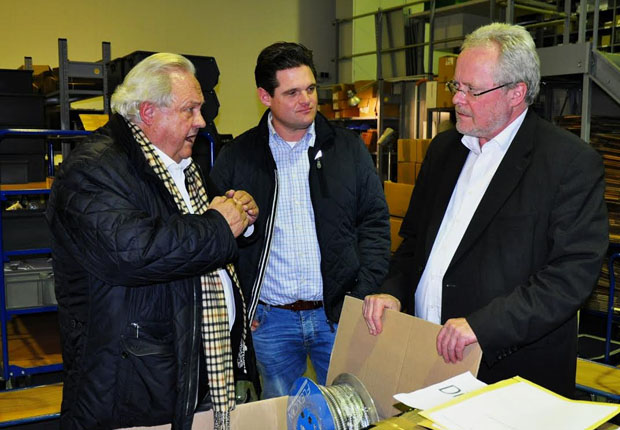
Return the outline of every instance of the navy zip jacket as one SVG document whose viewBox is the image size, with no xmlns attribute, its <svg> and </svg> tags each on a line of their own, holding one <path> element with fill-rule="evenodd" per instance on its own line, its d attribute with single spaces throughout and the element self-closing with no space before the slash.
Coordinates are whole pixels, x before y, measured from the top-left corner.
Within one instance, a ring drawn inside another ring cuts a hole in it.
<svg viewBox="0 0 620 430">
<path fill-rule="evenodd" d="M 333 126 L 318 112 L 315 121 L 316 144 L 307 151 L 310 162 L 309 182 L 321 258 L 324 308 L 329 321 L 338 322 L 345 294 L 361 298 L 377 290 L 389 270 L 390 238 L 389 215 L 381 183 L 370 155 L 360 138 L 352 131 Z M 240 248 L 238 265 L 241 285 L 245 295 L 249 316 L 254 317 L 269 253 L 277 204 L 277 167 L 269 147 L 268 110 L 258 125 L 241 135 L 221 150 L 210 176 L 220 189 L 239 189 L 250 192 L 261 210 L 253 233 L 259 237 L 250 245 Z M 320 150 L 320 159 L 316 158 Z"/>
</svg>

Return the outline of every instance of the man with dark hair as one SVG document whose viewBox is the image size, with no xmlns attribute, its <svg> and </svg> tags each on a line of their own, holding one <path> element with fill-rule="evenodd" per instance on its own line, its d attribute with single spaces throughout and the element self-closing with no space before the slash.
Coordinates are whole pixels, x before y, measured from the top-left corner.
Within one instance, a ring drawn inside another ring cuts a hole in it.
<svg viewBox="0 0 620 430">
<path fill-rule="evenodd" d="M 229 429 L 229 413 L 236 403 L 235 382 L 253 380 L 256 373 L 244 303 L 232 262 L 237 258 L 237 239 L 256 219 L 259 210 L 247 192 L 229 190 L 223 197 L 192 160 L 192 148 L 199 129 L 206 126 L 200 110 L 204 100 L 192 63 L 177 54 L 161 53 L 149 56 L 133 68 L 111 98 L 114 114 L 108 123 L 72 152 L 57 174 L 50 197 L 46 216 L 52 232 L 52 251 L 63 353 L 64 379 L 60 426 L 63 430 L 110 429 L 171 423 L 174 430 L 191 429 L 194 411 L 213 405 L 216 430 Z"/>
<path fill-rule="evenodd" d="M 541 119 L 529 108 L 538 93 L 540 77 L 539 59 L 533 39 L 527 30 L 517 25 L 495 23 L 481 27 L 466 37 L 456 64 L 454 81 L 449 82 L 457 118 L 456 128 L 437 135 L 431 143 L 414 188 L 409 208 L 400 231 L 403 241 L 393 258 L 388 278 L 382 286 L 382 293 L 365 298 L 364 313 L 371 335 L 381 333 L 381 317 L 385 308 L 404 311 L 443 326 L 437 337 L 437 350 L 447 363 L 462 360 L 464 347 L 477 342 L 484 353 L 478 376 L 484 382 L 491 383 L 518 375 L 565 396 L 572 396 L 575 388 L 577 341 L 577 311 L 592 292 L 608 245 L 608 223 L 604 195 L 604 171 L 600 155 L 591 147 L 572 134 Z"/>
<path fill-rule="evenodd" d="M 253 336 L 265 398 L 287 394 L 294 381 L 304 373 L 309 355 L 320 384 L 325 384 L 331 351 L 345 293 L 360 298 L 375 291 L 387 273 L 390 243 L 388 211 L 380 182 L 369 153 L 360 138 L 350 131 L 331 125 L 317 110 L 316 76 L 311 52 L 301 44 L 281 42 L 265 48 L 258 57 L 255 73 L 259 99 L 268 109 L 257 126 L 246 132 L 222 150 L 211 173 L 212 178 L 219 187 L 244 189 L 253 195 L 261 209 L 261 218 L 253 225 L 259 238 L 252 246 L 240 249 L 239 265 L 241 282 L 253 321 Z"/>
</svg>

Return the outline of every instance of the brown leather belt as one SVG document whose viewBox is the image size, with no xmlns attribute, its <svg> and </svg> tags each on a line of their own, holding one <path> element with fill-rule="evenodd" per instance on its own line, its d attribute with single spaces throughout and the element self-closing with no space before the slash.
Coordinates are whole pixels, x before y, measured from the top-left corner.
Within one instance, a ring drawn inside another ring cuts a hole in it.
<svg viewBox="0 0 620 430">
<path fill-rule="evenodd" d="M 323 307 L 323 301 L 304 301 L 300 300 L 293 303 L 280 305 L 270 305 L 261 301 L 258 303 L 267 306 L 271 306 L 277 308 L 290 310 L 295 311 L 312 310 L 317 309 Z"/>
</svg>

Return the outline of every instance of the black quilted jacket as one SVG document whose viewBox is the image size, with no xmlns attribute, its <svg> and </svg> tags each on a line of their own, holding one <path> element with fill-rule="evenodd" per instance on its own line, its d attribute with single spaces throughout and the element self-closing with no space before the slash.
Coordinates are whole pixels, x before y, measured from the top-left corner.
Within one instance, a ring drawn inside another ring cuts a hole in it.
<svg viewBox="0 0 620 430">
<path fill-rule="evenodd" d="M 388 271 L 390 252 L 390 231 L 388 210 L 380 181 L 370 155 L 360 138 L 350 130 L 332 126 L 319 112 L 315 121 L 316 138 L 314 147 L 309 148 L 308 154 L 310 161 L 309 183 L 321 256 L 321 269 L 323 280 L 325 312 L 330 321 L 338 322 L 345 294 L 361 298 L 375 291 L 381 284 Z M 277 198 L 277 168 L 269 147 L 267 111 L 257 127 L 247 131 L 221 150 L 210 176 L 220 189 L 243 189 L 253 195 L 260 209 L 260 214 L 255 226 L 258 239 L 252 246 L 240 248 L 238 264 L 242 286 L 251 317 L 255 313 L 271 243 Z"/>
<path fill-rule="evenodd" d="M 103 429 L 172 423 L 174 429 L 190 429 L 196 404 L 200 339 L 200 287 L 198 274 L 220 267 L 237 256 L 236 242 L 224 218 L 214 210 L 202 215 L 181 216 L 171 196 L 149 166 L 122 118 L 115 116 L 89 141 L 79 146 L 63 164 L 52 188 L 47 215 L 52 234 L 52 248 L 65 371 L 61 420 L 61 429 Z"/>
</svg>

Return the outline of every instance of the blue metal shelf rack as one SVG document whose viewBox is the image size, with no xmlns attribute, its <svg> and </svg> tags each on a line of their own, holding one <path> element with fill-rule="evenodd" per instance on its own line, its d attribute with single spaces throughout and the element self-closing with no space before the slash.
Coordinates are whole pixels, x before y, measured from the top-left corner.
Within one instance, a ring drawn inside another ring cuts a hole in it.
<svg viewBox="0 0 620 430">
<path fill-rule="evenodd" d="M 23 308 L 7 310 L 6 305 L 4 270 L 0 270 L 0 319 L 2 343 L 2 379 L 7 382 L 16 377 L 62 370 L 62 363 L 27 368 L 11 364 L 8 350 L 7 323 L 13 316 L 18 315 L 56 311 L 58 306 L 44 306 L 29 308 Z M 89 135 L 89 131 L 71 130 L 25 129 L 0 129 L 0 142 L 7 136 L 43 136 L 53 139 L 71 138 Z M 51 249 L 45 248 L 5 251 L 2 233 L 2 216 L 0 216 L 0 255 L 2 259 L 2 264 L 9 261 L 11 257 L 29 255 L 41 255 L 50 254 Z M 35 189 L 0 190 L 0 201 L 5 202 L 9 196 L 35 194 L 42 195 L 49 194 L 50 188 L 33 188 Z M 54 151 L 52 142 L 48 142 L 48 176 L 54 176 Z"/>
</svg>

